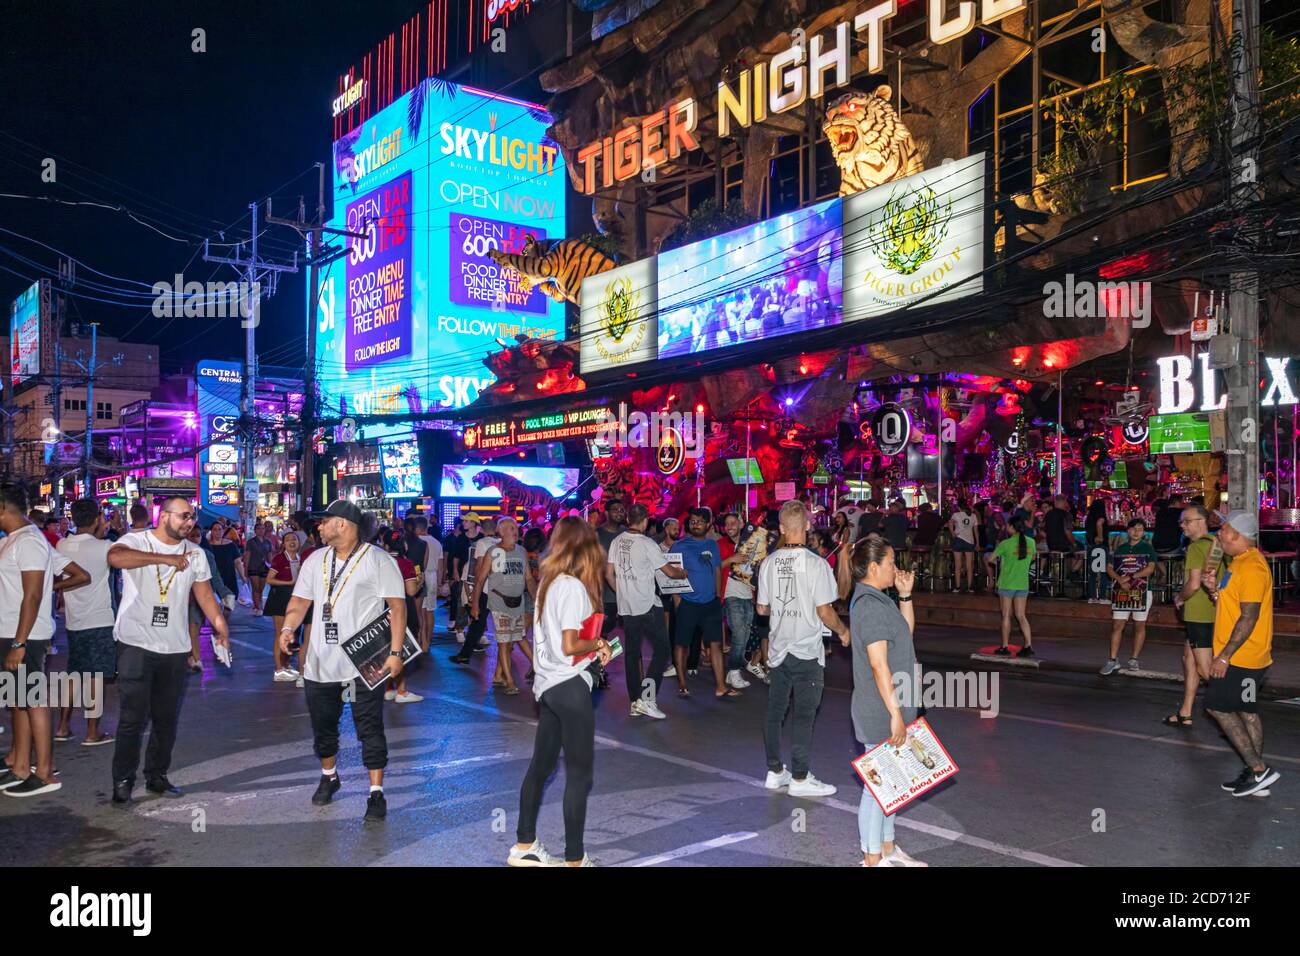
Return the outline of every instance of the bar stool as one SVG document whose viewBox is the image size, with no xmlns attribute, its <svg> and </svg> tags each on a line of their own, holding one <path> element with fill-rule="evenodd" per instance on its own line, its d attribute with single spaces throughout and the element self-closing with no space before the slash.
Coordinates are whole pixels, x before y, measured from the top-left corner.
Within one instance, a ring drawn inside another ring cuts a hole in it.
<svg viewBox="0 0 1300 956">
<path fill-rule="evenodd" d="M 1156 572 L 1148 581 L 1148 588 L 1162 604 L 1173 604 L 1173 596 L 1182 589 L 1185 557 L 1184 553 L 1167 553 L 1158 555 Z"/>
</svg>

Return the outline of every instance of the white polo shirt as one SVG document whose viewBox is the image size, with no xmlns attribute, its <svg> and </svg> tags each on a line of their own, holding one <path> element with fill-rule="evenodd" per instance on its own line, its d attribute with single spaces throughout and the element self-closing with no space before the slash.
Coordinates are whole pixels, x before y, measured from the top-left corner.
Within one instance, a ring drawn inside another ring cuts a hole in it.
<svg viewBox="0 0 1300 956">
<path fill-rule="evenodd" d="M 304 679 L 324 683 L 344 683 L 360 676 L 343 648 L 343 643 L 371 623 L 385 611 L 387 598 L 406 599 L 404 583 L 397 561 L 380 548 L 362 543 L 345 567 L 344 560 L 336 557 L 334 562 L 336 579 L 330 600 L 332 621 L 338 625 L 336 640 L 327 641 L 322 608 L 326 600 L 331 555 L 336 553 L 328 546 L 315 550 L 303 560 L 292 595 L 314 602 L 307 658 L 303 673 Z"/>
<path fill-rule="evenodd" d="M 161 541 L 153 531 L 136 531 L 123 536 L 114 544 L 149 553 L 173 555 L 185 553 L 190 563 L 183 572 L 161 564 L 123 570 L 123 593 L 115 627 L 115 637 L 119 642 L 159 654 L 191 653 L 191 642 L 188 627 L 190 593 L 194 583 L 210 581 L 211 574 L 206 553 L 198 546 L 186 540 L 170 545 Z"/>
</svg>

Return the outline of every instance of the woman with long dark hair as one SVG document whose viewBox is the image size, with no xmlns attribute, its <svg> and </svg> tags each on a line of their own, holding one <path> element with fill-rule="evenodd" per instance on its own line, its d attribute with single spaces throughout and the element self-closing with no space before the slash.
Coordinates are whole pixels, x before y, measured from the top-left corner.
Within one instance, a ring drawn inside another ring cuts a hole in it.
<svg viewBox="0 0 1300 956">
<path fill-rule="evenodd" d="M 1031 629 L 1026 614 L 1030 569 L 1036 557 L 1036 546 L 1033 538 L 1026 530 L 1025 523 L 1017 516 L 1010 524 L 1011 534 L 986 558 L 992 578 L 995 565 L 997 569 L 997 587 L 1001 609 L 1001 646 L 994 652 L 1000 656 L 1008 656 L 1011 618 L 1013 610 L 1026 643 L 1018 652 L 1017 657 L 1033 657 Z"/>
<path fill-rule="evenodd" d="M 911 601 L 914 573 L 896 570 L 893 548 L 881 538 L 870 535 L 841 557 L 849 564 L 854 585 L 849 611 L 854 685 L 851 700 L 851 714 L 857 739 L 868 750 L 887 739 L 895 748 L 906 745 L 908 725 L 916 719 L 916 700 L 900 700 L 894 686 L 894 674 L 912 675 L 917 667 L 912 637 L 916 623 Z M 929 866 L 904 853 L 894 842 L 894 816 L 887 816 L 868 788 L 864 786 L 859 809 L 859 834 L 864 866 L 913 867 Z M 898 605 L 884 592 L 894 586 L 900 596 Z"/>
<path fill-rule="evenodd" d="M 607 665 L 612 655 L 604 638 L 583 639 L 584 624 L 602 604 L 602 587 L 606 560 L 593 528 L 579 517 L 569 516 L 557 522 L 548 549 L 539 563 L 540 576 L 534 618 L 534 692 L 540 708 L 533 757 L 521 787 L 517 843 L 511 848 L 507 862 L 513 866 L 594 866 L 583 845 L 587 799 L 593 780 L 595 719 L 591 696 L 592 678 L 587 669 L 593 659 Z M 542 804 L 544 783 L 553 772 L 562 749 L 565 757 L 565 791 L 563 801 L 566 848 L 563 862 L 551 856 L 536 837 L 536 822 Z"/>
</svg>

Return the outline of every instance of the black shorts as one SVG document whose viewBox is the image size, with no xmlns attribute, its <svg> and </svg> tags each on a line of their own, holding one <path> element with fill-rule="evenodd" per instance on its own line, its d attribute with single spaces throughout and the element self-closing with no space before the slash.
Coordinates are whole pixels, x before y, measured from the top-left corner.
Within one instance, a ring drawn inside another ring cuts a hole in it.
<svg viewBox="0 0 1300 956">
<path fill-rule="evenodd" d="M 701 644 L 721 644 L 723 640 L 723 615 L 721 602 L 716 597 L 710 601 L 702 603 L 691 603 L 683 598 L 676 610 L 676 626 L 673 638 L 675 646 L 690 647 L 697 627 L 701 630 Z"/>
<path fill-rule="evenodd" d="M 1212 649 L 1214 626 L 1212 622 L 1200 622 L 1184 621 L 1187 642 L 1193 649 Z"/>
<path fill-rule="evenodd" d="M 113 626 L 68 631 L 68 655 L 67 670 L 72 673 L 89 673 L 103 675 L 107 680 L 116 676 L 117 652 Z"/>
<path fill-rule="evenodd" d="M 44 672 L 46 656 L 49 652 L 51 644 L 50 640 L 28 640 L 21 664 L 29 673 Z M 0 667 L 2 667 L 13 645 L 13 639 L 0 639 Z"/>
<path fill-rule="evenodd" d="M 1205 699 L 1205 708 L 1211 711 L 1255 713 L 1264 678 L 1268 668 L 1256 669 L 1241 668 L 1229 664 L 1226 675 L 1222 678 L 1209 678 Z"/>
</svg>

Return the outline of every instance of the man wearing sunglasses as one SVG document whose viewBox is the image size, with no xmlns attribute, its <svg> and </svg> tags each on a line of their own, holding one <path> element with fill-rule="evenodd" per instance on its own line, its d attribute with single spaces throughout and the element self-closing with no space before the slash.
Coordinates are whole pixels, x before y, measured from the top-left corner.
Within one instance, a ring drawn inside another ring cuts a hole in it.
<svg viewBox="0 0 1300 956">
<path fill-rule="evenodd" d="M 146 726 L 152 727 L 143 768 L 148 792 L 178 798 L 182 792 L 167 779 L 191 653 L 188 614 L 191 592 L 209 621 L 217 644 L 229 647 L 228 626 L 210 585 L 211 574 L 205 552 L 187 539 L 196 517 L 188 498 L 172 496 L 163 503 L 155 529 L 127 533 L 108 551 L 108 564 L 123 571 L 123 596 L 114 627 L 118 648 L 119 725 L 113 764 L 113 804 L 129 804 L 140 759 L 141 740 Z"/>
</svg>

